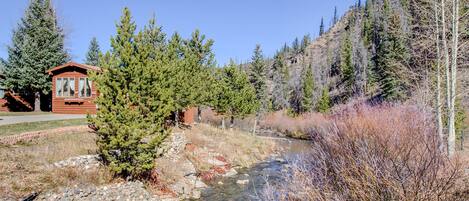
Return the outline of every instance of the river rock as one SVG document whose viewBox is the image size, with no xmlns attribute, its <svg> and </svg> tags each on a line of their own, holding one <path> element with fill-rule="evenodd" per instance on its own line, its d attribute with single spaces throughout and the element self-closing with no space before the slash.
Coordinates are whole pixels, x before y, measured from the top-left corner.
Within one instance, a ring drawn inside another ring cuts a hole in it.
<svg viewBox="0 0 469 201">
<path fill-rule="evenodd" d="M 87 170 L 87 169 L 96 168 L 100 166 L 101 164 L 100 159 L 98 155 L 84 155 L 82 156 L 72 157 L 65 160 L 59 161 L 54 163 L 53 165 L 58 168 L 63 168 L 67 167 L 80 168 Z"/>
<path fill-rule="evenodd" d="M 213 158 L 209 158 L 207 161 L 208 164 L 216 166 L 224 166 L 227 164 L 224 162 Z"/>
<path fill-rule="evenodd" d="M 245 185 L 249 183 L 249 180 L 247 179 L 243 180 L 237 180 L 236 183 L 240 185 Z"/>
<path fill-rule="evenodd" d="M 227 170 L 225 174 L 224 173 L 223 177 L 232 177 L 238 174 L 238 173 L 235 169 L 231 168 L 232 169 Z"/>
<path fill-rule="evenodd" d="M 54 193 L 50 192 L 41 194 L 34 200 L 49 201 L 68 201 L 73 200 L 96 201 L 112 200 L 121 201 L 125 201 L 129 200 L 131 201 L 144 200 L 155 201 L 160 200 L 158 197 L 153 195 L 147 191 L 144 187 L 143 183 L 139 181 L 133 182 L 127 182 L 98 187 L 72 188 L 68 188 L 60 190 L 59 193 Z"/>
</svg>

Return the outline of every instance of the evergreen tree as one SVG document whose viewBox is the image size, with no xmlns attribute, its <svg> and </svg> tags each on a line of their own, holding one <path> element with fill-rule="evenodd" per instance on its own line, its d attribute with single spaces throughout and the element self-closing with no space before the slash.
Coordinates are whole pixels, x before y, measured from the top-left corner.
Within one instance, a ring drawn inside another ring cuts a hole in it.
<svg viewBox="0 0 469 201">
<path fill-rule="evenodd" d="M 381 25 L 378 33 L 379 37 L 379 43 L 377 44 L 376 63 L 379 84 L 381 89 L 381 94 L 384 99 L 390 101 L 405 98 L 407 85 L 407 62 L 409 59 L 408 47 L 406 46 L 405 35 L 402 30 L 400 16 L 391 9 L 388 0 L 384 0 L 383 10 L 384 8 L 384 19 Z"/>
<path fill-rule="evenodd" d="M 12 44 L 7 47 L 8 53 L 8 58 L 4 65 L 5 80 L 3 82 L 4 86 L 16 92 L 20 92 L 27 98 L 31 98 L 35 97 L 34 106 L 35 112 L 41 109 L 40 105 L 41 95 L 48 94 L 51 89 L 51 79 L 46 72 L 46 70 L 64 63 L 68 60 L 68 55 L 64 47 L 64 35 L 57 22 L 57 18 L 51 4 L 50 0 L 31 0 L 29 5 L 17 28 L 13 32 Z"/>
<path fill-rule="evenodd" d="M 223 116 L 222 126 L 224 129 L 224 117 L 230 117 L 230 127 L 233 127 L 235 117 L 243 118 L 248 115 L 253 113 L 258 110 L 259 106 L 259 102 L 256 96 L 255 88 L 250 84 L 249 79 L 246 73 L 238 68 L 238 67 L 232 60 L 230 64 L 222 69 L 219 69 L 217 75 L 217 83 L 215 92 L 216 100 L 214 106 L 215 111 Z"/>
<path fill-rule="evenodd" d="M 322 36 L 324 33 L 324 22 L 323 18 L 321 18 L 321 22 L 319 32 L 319 36 Z"/>
<path fill-rule="evenodd" d="M 284 64 L 285 58 L 284 53 L 280 52 L 279 52 L 275 55 L 274 59 L 273 70 L 273 88 L 271 102 L 272 102 L 272 106 L 274 110 L 278 110 L 287 109 L 288 107 L 289 94 L 288 90 L 288 86 L 289 74 L 288 69 L 285 63 Z"/>
<path fill-rule="evenodd" d="M 341 52 L 340 57 L 340 63 L 342 75 L 342 80 L 346 88 L 347 93 L 349 96 L 352 95 L 355 81 L 355 74 L 353 62 L 353 57 L 352 50 L 353 52 L 352 42 L 350 38 L 350 33 L 347 31 L 343 41 L 342 44 Z"/>
<path fill-rule="evenodd" d="M 249 79 L 255 90 L 257 99 L 260 103 L 260 113 L 266 112 L 268 108 L 267 99 L 268 101 L 267 92 L 267 67 L 262 53 L 261 46 L 260 45 L 256 45 L 252 58 L 249 71 Z"/>
<path fill-rule="evenodd" d="M 309 34 L 308 34 L 304 36 L 301 42 L 300 48 L 300 52 L 303 54 L 304 54 L 308 46 L 309 46 L 311 42 L 311 38 Z"/>
<path fill-rule="evenodd" d="M 318 103 L 318 111 L 322 113 L 328 113 L 331 107 L 331 101 L 329 95 L 329 91 L 327 87 L 324 87 L 322 91 L 322 94 L 320 99 Z"/>
<path fill-rule="evenodd" d="M 99 66 L 99 58 L 101 54 L 102 54 L 97 40 L 96 37 L 93 37 L 90 43 L 88 51 L 86 55 L 85 65 L 86 64 L 95 66 Z"/>
<path fill-rule="evenodd" d="M 293 42 L 292 45 L 292 47 L 294 54 L 299 54 L 300 52 L 300 43 L 298 38 L 296 37 Z"/>
<path fill-rule="evenodd" d="M 334 9 L 333 24 L 334 26 L 338 21 L 338 19 L 337 6 L 335 6 Z"/>
<path fill-rule="evenodd" d="M 195 30 L 192 35 L 190 40 L 185 41 L 185 45 L 184 58 L 190 70 L 191 80 L 188 80 L 192 85 L 195 94 L 194 99 L 194 104 L 198 106 L 205 105 L 210 105 L 211 99 L 212 98 L 210 86 L 213 81 L 211 76 L 212 70 L 215 66 L 215 62 L 214 55 L 212 51 L 212 48 L 214 41 L 210 39 L 205 41 L 206 36 L 201 34 L 199 30 Z"/>
<path fill-rule="evenodd" d="M 116 25 L 117 34 L 111 38 L 111 50 L 99 59 L 103 70 L 97 74 L 91 75 L 100 94 L 95 101 L 99 109 L 95 117 L 89 116 L 89 120 L 98 137 L 96 139 L 99 153 L 112 172 L 125 177 L 137 178 L 147 173 L 153 168 L 156 155 L 155 149 L 166 137 L 169 133 L 165 125 L 165 120 L 172 110 L 172 97 L 168 82 L 164 81 L 164 60 L 152 57 L 155 48 L 152 44 L 155 40 L 150 33 L 155 30 L 147 27 L 135 37 L 136 26 L 131 17 L 130 11 L 125 7 L 120 22 Z"/>
<path fill-rule="evenodd" d="M 314 79 L 311 65 L 307 66 L 309 67 L 303 69 L 302 78 L 302 84 L 301 91 L 302 89 L 301 108 L 301 112 L 310 112 L 312 108 L 313 104 L 312 99 L 314 88 Z"/>
</svg>

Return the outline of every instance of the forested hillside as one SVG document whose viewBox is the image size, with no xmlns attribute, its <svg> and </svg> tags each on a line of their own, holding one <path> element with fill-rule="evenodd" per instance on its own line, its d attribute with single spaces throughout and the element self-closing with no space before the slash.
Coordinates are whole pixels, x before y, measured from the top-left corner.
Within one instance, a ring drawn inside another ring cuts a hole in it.
<svg viewBox="0 0 469 201">
<path fill-rule="evenodd" d="M 312 100 L 313 109 L 317 109 L 325 97 L 322 95 L 329 91 L 330 100 L 332 104 L 344 103 L 353 98 L 360 97 L 375 101 L 416 101 L 430 106 L 436 81 L 436 57 L 435 2 L 423 0 L 369 0 L 363 3 L 359 2 L 334 23 L 326 32 L 321 31 L 319 37 L 310 42 L 309 35 L 305 36 L 301 42 L 296 38 L 291 45 L 284 45 L 275 55 L 268 68 L 269 90 L 273 110 L 290 109 L 298 113 L 302 112 L 302 102 L 308 99 Z M 458 81 L 463 86 L 467 86 L 465 65 L 468 59 L 467 50 L 468 33 L 467 28 L 467 17 L 461 17 L 459 27 L 460 31 L 459 40 L 461 54 L 458 57 L 459 68 Z M 312 85 L 305 81 L 306 71 L 311 66 L 314 79 L 312 95 L 304 92 L 305 84 Z M 467 1 L 462 1 L 460 6 L 462 14 L 467 10 Z M 461 97 L 466 97 L 463 88 L 459 86 Z M 443 23 L 451 24 L 451 17 Z M 448 33 L 447 38 L 450 39 L 452 33 Z"/>
</svg>

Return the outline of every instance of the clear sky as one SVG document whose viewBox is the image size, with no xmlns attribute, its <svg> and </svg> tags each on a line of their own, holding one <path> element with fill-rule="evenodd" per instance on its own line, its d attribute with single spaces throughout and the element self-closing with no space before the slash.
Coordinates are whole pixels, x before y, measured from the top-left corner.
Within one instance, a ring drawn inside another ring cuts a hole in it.
<svg viewBox="0 0 469 201">
<path fill-rule="evenodd" d="M 121 14 L 124 7 L 129 7 L 140 30 L 153 14 L 155 14 L 159 25 L 163 26 L 164 31 L 170 35 L 176 30 L 186 38 L 197 28 L 208 37 L 215 40 L 214 50 L 218 64 L 225 64 L 231 57 L 240 63 L 249 60 L 256 43 L 261 44 L 266 56 L 271 56 L 286 42 L 290 43 L 295 37 L 301 37 L 309 32 L 313 38 L 318 35 L 320 20 L 323 16 L 327 27 L 330 23 L 336 5 L 340 16 L 357 0 L 176 0 L 53 0 L 58 15 L 59 21 L 66 34 L 66 47 L 74 61 L 83 62 L 90 40 L 93 36 L 97 37 L 102 50 L 109 50 L 110 36 L 116 34 L 115 25 Z M 9 0 L 1 2 L 0 11 L 0 57 L 7 59 L 6 46 L 11 43 L 12 29 L 16 26 L 23 14 L 29 0 Z"/>
</svg>

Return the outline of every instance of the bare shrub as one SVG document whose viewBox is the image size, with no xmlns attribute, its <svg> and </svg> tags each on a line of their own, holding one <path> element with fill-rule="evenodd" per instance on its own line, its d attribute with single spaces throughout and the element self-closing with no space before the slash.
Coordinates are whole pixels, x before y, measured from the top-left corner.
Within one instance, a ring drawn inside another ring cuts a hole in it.
<svg viewBox="0 0 469 201">
<path fill-rule="evenodd" d="M 296 117 L 292 117 L 287 115 L 285 111 L 280 111 L 272 113 L 265 116 L 260 123 L 260 126 L 265 129 L 268 129 L 283 133 L 290 137 L 307 139 L 311 136 L 307 133 L 311 130 L 321 130 L 328 121 L 328 119 L 324 114 L 314 112 L 310 113 L 306 113 Z"/>
<path fill-rule="evenodd" d="M 425 118 L 432 115 L 417 107 L 400 105 L 394 106 L 385 105 L 372 107 L 361 104 L 340 111 L 340 115 L 333 115 L 331 122 L 326 130 L 309 130 L 312 140 L 312 147 L 311 152 L 293 160 L 289 173 L 285 178 L 285 182 L 267 190 L 266 198 L 272 200 L 468 200 L 468 189 L 463 179 L 464 174 L 457 159 L 451 160 L 438 149 L 438 141 L 431 119 Z"/>
</svg>

